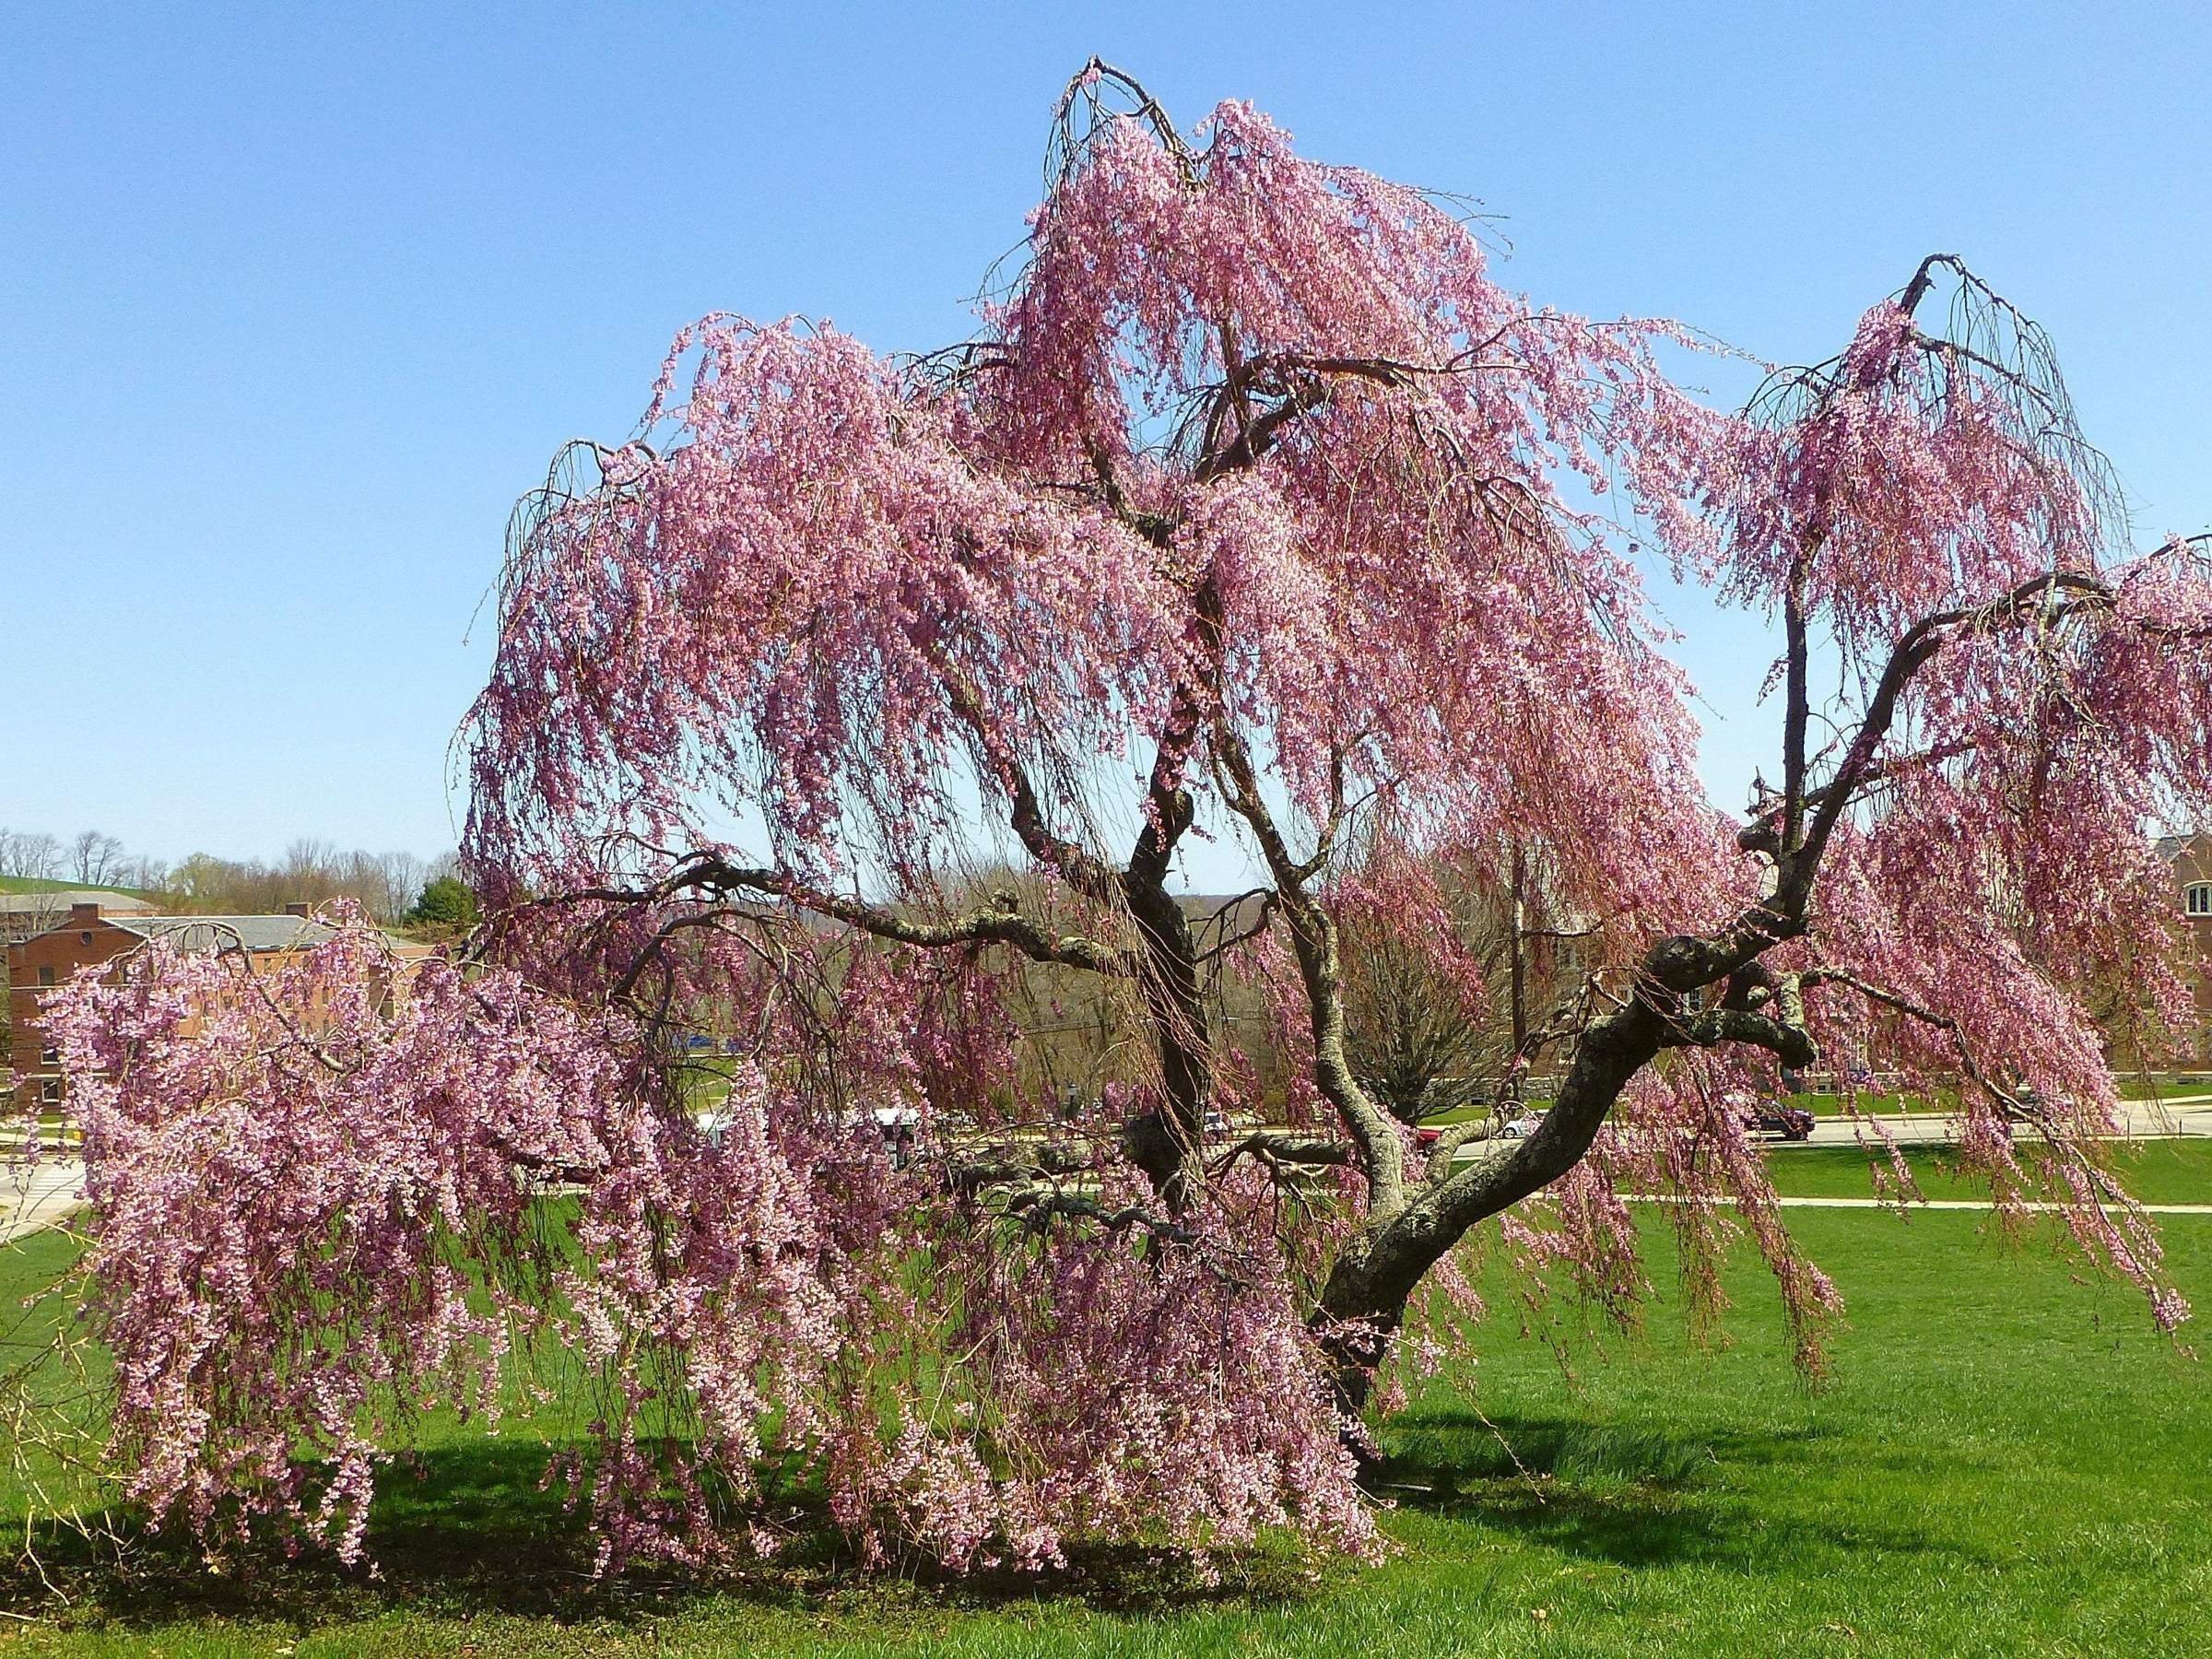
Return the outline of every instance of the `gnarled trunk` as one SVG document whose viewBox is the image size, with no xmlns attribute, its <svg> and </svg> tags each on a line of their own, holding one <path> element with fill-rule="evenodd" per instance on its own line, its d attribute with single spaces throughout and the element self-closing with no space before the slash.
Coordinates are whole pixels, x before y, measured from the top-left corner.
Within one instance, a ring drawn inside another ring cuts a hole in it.
<svg viewBox="0 0 2212 1659">
<path fill-rule="evenodd" d="M 1366 1404 L 1372 1371 L 1403 1322 L 1407 1303 L 1426 1275 L 1471 1229 L 1563 1175 L 1584 1156 L 1623 1088 L 1661 1049 L 1665 1029 L 1658 1012 L 1640 999 L 1594 1023 L 1582 1037 L 1554 1104 L 1534 1135 L 1477 1157 L 1468 1167 L 1423 1186 L 1396 1212 L 1379 1215 L 1335 1258 L 1311 1320 L 1332 1363 L 1334 1385 L 1346 1410 L 1358 1411 Z"/>
</svg>

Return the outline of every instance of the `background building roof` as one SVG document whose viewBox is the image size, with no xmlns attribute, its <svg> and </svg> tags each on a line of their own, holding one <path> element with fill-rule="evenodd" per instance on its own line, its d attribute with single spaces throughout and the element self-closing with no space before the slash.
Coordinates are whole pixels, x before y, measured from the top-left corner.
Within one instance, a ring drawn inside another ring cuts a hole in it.
<svg viewBox="0 0 2212 1659">
<path fill-rule="evenodd" d="M 241 946 L 250 952 L 299 948 L 321 943 L 332 935 L 333 929 L 304 918 L 287 914 L 257 915 L 113 916 L 103 918 L 112 924 L 146 938 L 167 937 L 186 951 L 207 951 Z"/>
</svg>

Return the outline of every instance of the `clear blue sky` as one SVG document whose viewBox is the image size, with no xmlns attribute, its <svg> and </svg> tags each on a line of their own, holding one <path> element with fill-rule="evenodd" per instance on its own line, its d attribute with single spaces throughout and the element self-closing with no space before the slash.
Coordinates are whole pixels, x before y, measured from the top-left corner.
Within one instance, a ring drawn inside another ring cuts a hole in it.
<svg viewBox="0 0 2212 1659">
<path fill-rule="evenodd" d="M 2201 101 L 2212 9 L 2185 5 L 1500 6 L 861 6 L 824 2 L 750 6 L 13 6 L 0 28 L 0 445 L 10 473 L 0 528 L 0 682 L 14 703 L 0 743 L 0 824 L 66 833 L 93 825 L 156 856 L 271 854 L 298 835 L 431 853 L 453 841 L 445 745 L 488 661 L 488 626 L 463 639 L 496 565 L 505 511 L 565 437 L 627 433 L 674 330 L 707 309 L 826 315 L 885 350 L 956 339 L 981 272 L 1019 239 L 1059 85 L 1094 50 L 1141 76 L 1186 125 L 1225 95 L 1256 100 L 1316 156 L 1482 198 L 1517 250 L 1507 278 L 1547 300 L 1599 314 L 1669 312 L 1773 360 L 1823 357 L 1925 251 L 1958 250 L 2055 334 L 2090 432 L 2115 458 L 2147 533 L 2212 524 L 2212 190 Z M 1748 704 L 1766 653 L 1739 623 L 1688 649 L 1715 715 L 1709 771 L 1718 796 L 1736 800 L 1767 726 Z"/>
</svg>

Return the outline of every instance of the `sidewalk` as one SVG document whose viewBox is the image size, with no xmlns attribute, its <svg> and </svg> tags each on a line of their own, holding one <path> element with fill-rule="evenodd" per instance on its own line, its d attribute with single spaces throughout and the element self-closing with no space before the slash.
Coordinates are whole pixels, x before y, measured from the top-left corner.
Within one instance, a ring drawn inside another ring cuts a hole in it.
<svg viewBox="0 0 2212 1659">
<path fill-rule="evenodd" d="M 59 1224 L 81 1205 L 82 1164 L 75 1159 L 54 1159 L 28 1170 L 0 1170 L 0 1246 Z"/>
<path fill-rule="evenodd" d="M 1777 1147 L 1787 1145 L 1826 1147 L 1859 1145 L 1862 1133 L 1871 1134 L 1871 1124 L 1880 1123 L 1899 1146 L 1947 1145 L 1953 1139 L 1954 1116 L 1945 1112 L 1882 1112 L 1859 1121 L 1837 1112 L 1817 1116 L 1812 1136 L 1803 1143 L 1768 1143 Z M 2212 1137 L 2212 1095 L 2194 1093 L 2184 1096 L 2167 1096 L 2157 1101 L 2123 1101 L 2118 1134 L 2102 1138 L 2130 1140 Z"/>
</svg>

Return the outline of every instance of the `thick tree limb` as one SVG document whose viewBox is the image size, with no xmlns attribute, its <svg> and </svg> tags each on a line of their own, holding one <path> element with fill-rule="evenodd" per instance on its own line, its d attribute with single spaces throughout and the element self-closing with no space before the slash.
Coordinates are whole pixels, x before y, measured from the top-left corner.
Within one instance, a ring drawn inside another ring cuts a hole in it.
<svg viewBox="0 0 2212 1659">
<path fill-rule="evenodd" d="M 1217 1176 L 1227 1171 L 1239 1158 L 1252 1156 L 1269 1165 L 1332 1166 L 1348 1164 L 1355 1155 L 1355 1148 L 1344 1142 L 1324 1136 L 1257 1131 L 1235 1142 L 1210 1165 L 1210 1172 Z"/>
<path fill-rule="evenodd" d="M 1006 1214 L 1019 1217 L 1033 1229 L 1041 1231 L 1055 1218 L 1088 1219 L 1113 1230 L 1137 1230 L 1160 1241 L 1187 1245 L 1195 1242 L 1198 1236 L 1194 1230 L 1134 1205 L 1111 1207 L 1089 1195 L 1051 1187 L 1022 1188 L 1008 1195 L 1005 1207 Z"/>
<path fill-rule="evenodd" d="M 687 891 L 780 900 L 800 910 L 845 923 L 880 938 L 929 949 L 980 943 L 1005 943 L 1035 959 L 1124 978 L 1137 971 L 1132 954 L 1078 934 L 1055 935 L 1015 908 L 1005 905 L 973 909 L 937 922 L 922 919 L 887 906 L 825 890 L 776 869 L 737 867 L 711 853 L 690 853 L 668 877 L 645 888 L 594 888 L 572 890 L 549 902 L 602 901 L 638 904 L 662 903 Z M 706 912 L 672 921 L 655 941 L 679 927 L 701 925 L 728 915 L 759 919 L 759 910 Z"/>
<path fill-rule="evenodd" d="M 1313 1325 L 1339 1363 L 1338 1386 L 1354 1406 L 1365 1398 L 1367 1369 L 1397 1324 L 1407 1298 L 1431 1266 L 1475 1225 L 1556 1181 L 1585 1155 L 1624 1086 L 1660 1050 L 1665 1034 L 1664 1022 L 1649 1004 L 1639 999 L 1596 1020 L 1584 1032 L 1552 1106 L 1531 1135 L 1505 1145 L 1430 1184 L 1398 1213 L 1380 1219 L 1338 1252 L 1316 1309 Z"/>
<path fill-rule="evenodd" d="M 1087 1142 L 1043 1142 L 1030 1146 L 1005 1145 L 969 1149 L 969 1155 L 946 1159 L 946 1179 L 957 1190 L 971 1192 L 992 1186 L 1042 1184 L 1047 1177 L 1073 1175 L 1094 1167 L 1097 1150 Z"/>
<path fill-rule="evenodd" d="M 1803 1028 L 1752 1011 L 1724 1006 L 1700 1010 L 1674 1021 L 1662 1046 L 1713 1047 L 1725 1043 L 1746 1043 L 1775 1053 L 1785 1065 L 1801 1069 L 1816 1064 L 1819 1050 Z"/>
</svg>

